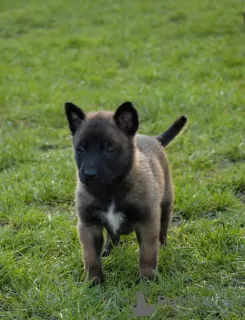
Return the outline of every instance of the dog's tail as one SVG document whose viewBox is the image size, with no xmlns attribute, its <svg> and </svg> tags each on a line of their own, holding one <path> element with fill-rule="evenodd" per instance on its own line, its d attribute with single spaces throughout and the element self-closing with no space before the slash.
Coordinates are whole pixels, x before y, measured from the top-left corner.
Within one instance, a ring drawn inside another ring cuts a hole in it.
<svg viewBox="0 0 245 320">
<path fill-rule="evenodd" d="M 181 116 L 173 123 L 171 127 L 166 130 L 165 132 L 160 135 L 156 136 L 156 139 L 160 142 L 162 146 L 166 147 L 179 133 L 183 128 L 185 125 L 187 121 L 187 119 L 185 116 Z"/>
</svg>

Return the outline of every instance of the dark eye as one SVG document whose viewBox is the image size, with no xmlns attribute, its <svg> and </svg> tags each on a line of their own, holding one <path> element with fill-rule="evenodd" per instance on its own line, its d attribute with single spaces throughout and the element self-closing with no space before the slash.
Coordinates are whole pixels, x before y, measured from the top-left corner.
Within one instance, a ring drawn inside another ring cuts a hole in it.
<svg viewBox="0 0 245 320">
<path fill-rule="evenodd" d="M 104 141 L 104 151 L 107 153 L 112 153 L 116 151 L 116 148 L 110 143 L 106 141 L 105 143 Z"/>
<path fill-rule="evenodd" d="M 77 148 L 77 152 L 80 154 L 83 154 L 85 152 L 85 148 L 82 146 L 81 146 Z"/>
<path fill-rule="evenodd" d="M 113 153 L 115 150 L 115 148 L 111 146 L 107 146 L 106 149 L 107 152 L 109 153 Z"/>
</svg>

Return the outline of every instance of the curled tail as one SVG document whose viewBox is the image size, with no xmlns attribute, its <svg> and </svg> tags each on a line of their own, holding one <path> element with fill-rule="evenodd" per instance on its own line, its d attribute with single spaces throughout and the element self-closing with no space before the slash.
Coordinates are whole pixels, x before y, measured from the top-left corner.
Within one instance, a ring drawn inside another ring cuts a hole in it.
<svg viewBox="0 0 245 320">
<path fill-rule="evenodd" d="M 156 136 L 156 139 L 165 147 L 176 137 L 183 128 L 185 125 L 187 121 L 187 119 L 185 116 L 181 116 L 173 123 L 171 127 L 166 130 L 165 132 L 160 135 Z"/>
</svg>

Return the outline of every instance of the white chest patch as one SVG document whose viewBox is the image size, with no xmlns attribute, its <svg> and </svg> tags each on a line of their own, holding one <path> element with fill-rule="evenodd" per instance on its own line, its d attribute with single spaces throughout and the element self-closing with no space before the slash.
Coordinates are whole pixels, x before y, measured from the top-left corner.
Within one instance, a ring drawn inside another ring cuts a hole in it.
<svg viewBox="0 0 245 320">
<path fill-rule="evenodd" d="M 113 233 L 116 233 L 119 229 L 121 225 L 124 220 L 124 216 L 123 213 L 115 211 L 115 204 L 113 201 L 108 208 L 108 211 L 102 213 L 103 217 L 103 221 L 104 219 L 108 224 Z"/>
</svg>

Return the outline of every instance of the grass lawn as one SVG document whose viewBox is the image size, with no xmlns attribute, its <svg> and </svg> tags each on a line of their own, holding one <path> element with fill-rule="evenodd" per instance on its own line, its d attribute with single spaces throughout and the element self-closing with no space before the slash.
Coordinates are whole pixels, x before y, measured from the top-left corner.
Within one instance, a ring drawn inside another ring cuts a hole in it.
<svg viewBox="0 0 245 320">
<path fill-rule="evenodd" d="M 0 207 L 0 318 L 5 319 L 89 320 L 138 319 L 133 312 L 137 293 L 142 291 L 148 304 L 154 307 L 154 314 L 148 319 L 245 319 L 245 75 L 245 27 L 242 15 L 243 1 L 228 0 L 204 1 L 189 0 L 183 1 L 113 0 L 81 1 L 1 0 L 0 5 Z M 75 170 L 70 135 L 63 108 L 64 101 L 72 101 L 87 111 L 101 109 L 115 109 L 125 100 L 131 100 L 139 111 L 141 123 L 139 132 L 152 135 L 162 133 L 179 115 L 186 114 L 189 121 L 186 131 L 167 148 L 175 189 L 174 219 L 169 232 L 168 248 L 159 251 L 158 281 L 135 284 L 138 273 L 138 246 L 134 235 L 123 238 L 123 244 L 102 262 L 107 283 L 90 289 L 83 279 L 82 254 L 76 231 L 76 217 L 74 209 Z M 167 302 L 158 305 L 159 296 L 164 296 Z"/>
</svg>

